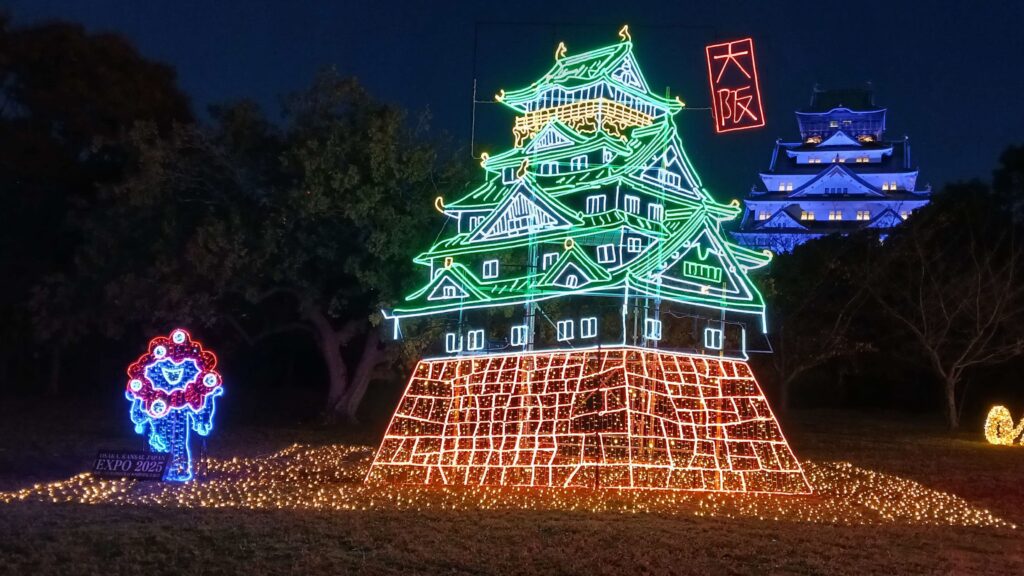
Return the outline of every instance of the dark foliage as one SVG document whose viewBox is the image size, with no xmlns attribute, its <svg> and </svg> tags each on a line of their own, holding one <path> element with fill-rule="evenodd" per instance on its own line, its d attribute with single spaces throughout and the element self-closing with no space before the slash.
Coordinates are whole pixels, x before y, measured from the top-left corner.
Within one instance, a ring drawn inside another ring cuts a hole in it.
<svg viewBox="0 0 1024 576">
<path fill-rule="evenodd" d="M 8 393 L 42 390 L 86 394 L 120 388 L 120 372 L 147 336 L 184 324 L 216 343 L 252 394 L 245 394 L 253 413 L 273 411 L 355 420 L 372 381 L 402 382 L 388 367 L 416 354 L 417 341 L 399 350 L 380 339 L 377 310 L 401 297 L 414 279 L 409 259 L 434 238 L 440 218 L 431 208 L 433 198 L 466 185 L 469 168 L 427 130 L 427 115 L 411 116 L 370 96 L 356 81 L 325 71 L 309 88 L 286 99 L 284 121 L 273 123 L 250 101 L 213 106 L 207 125 L 197 125 L 170 67 L 144 59 L 125 39 L 61 22 L 19 29 L 0 19 L 0 190 L 5 196 L 0 243 L 0 389 Z M 1007 148 L 991 181 L 950 185 L 887 239 L 868 233 L 818 240 L 776 259 L 764 280 L 774 354 L 757 358 L 783 404 L 944 409 L 951 426 L 1004 389 L 1012 399 L 1022 340 L 1021 232 L 1024 225 L 1024 147 Z M 267 386 L 266 402 L 254 400 L 258 386 Z M 299 399 L 285 408 L 281 398 Z"/>
</svg>

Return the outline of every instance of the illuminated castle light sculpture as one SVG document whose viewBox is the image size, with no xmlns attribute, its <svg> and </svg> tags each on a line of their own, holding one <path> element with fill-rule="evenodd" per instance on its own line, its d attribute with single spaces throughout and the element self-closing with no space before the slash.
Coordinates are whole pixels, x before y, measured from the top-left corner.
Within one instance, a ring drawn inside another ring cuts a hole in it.
<svg viewBox="0 0 1024 576">
<path fill-rule="evenodd" d="M 129 366 L 125 396 L 131 403 L 130 414 L 136 433 L 148 435 L 148 443 L 153 452 L 170 453 L 164 480 L 186 482 L 194 477 L 189 443 L 191 430 L 204 437 L 212 431 L 216 398 L 223 394 L 222 379 L 215 369 L 217 360 L 213 352 L 206 350 L 183 329 L 175 329 L 169 337 L 160 336 L 151 340 L 146 353 Z"/>
<path fill-rule="evenodd" d="M 372 464 L 367 481 L 561 487 L 601 487 L 793 493 L 809 493 L 809 485 L 745 359 L 748 339 L 765 331 L 764 301 L 746 272 L 766 265 L 772 256 L 729 243 L 720 225 L 740 214 L 738 203 L 722 204 L 711 198 L 687 158 L 672 117 L 684 103 L 652 93 L 640 71 L 626 27 L 615 45 L 572 56 L 560 44 L 553 69 L 527 88 L 498 94 L 498 100 L 516 113 L 513 149 L 484 158 L 485 183 L 453 202 L 435 202 L 449 220 L 452 232 L 414 260 L 426 270 L 424 285 L 386 315 L 396 339 L 406 330 L 431 328 L 439 334 L 437 356 L 418 364 Z"/>
<path fill-rule="evenodd" d="M 814 90 L 810 107 L 796 113 L 801 138 L 799 142 L 777 142 L 768 171 L 760 174 L 760 182 L 745 199 L 745 211 L 735 239 L 747 247 L 784 253 L 809 240 L 832 234 L 842 234 L 865 228 L 877 230 L 882 233 L 898 225 L 914 211 L 930 202 L 931 188 L 916 189 L 918 170 L 912 166 L 909 139 L 884 141 L 887 109 L 875 105 L 871 90 Z"/>
</svg>

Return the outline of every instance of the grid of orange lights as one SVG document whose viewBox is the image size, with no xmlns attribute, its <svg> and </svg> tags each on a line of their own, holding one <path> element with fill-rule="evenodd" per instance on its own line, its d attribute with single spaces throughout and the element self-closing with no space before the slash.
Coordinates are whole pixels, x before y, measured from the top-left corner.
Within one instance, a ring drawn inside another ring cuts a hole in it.
<svg viewBox="0 0 1024 576">
<path fill-rule="evenodd" d="M 662 489 L 799 494 L 812 491 L 747 363 L 740 361 L 624 347 L 606 349 L 484 356 L 420 361 L 367 476 L 369 481 L 397 483 Z"/>
</svg>

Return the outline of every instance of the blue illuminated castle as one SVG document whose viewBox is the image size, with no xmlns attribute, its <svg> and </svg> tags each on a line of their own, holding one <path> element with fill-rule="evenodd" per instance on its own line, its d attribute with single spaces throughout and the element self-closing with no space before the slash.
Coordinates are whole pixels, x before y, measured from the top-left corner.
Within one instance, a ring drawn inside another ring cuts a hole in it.
<svg viewBox="0 0 1024 576">
<path fill-rule="evenodd" d="M 815 90 L 809 108 L 795 112 L 801 139 L 798 143 L 777 141 L 768 170 L 760 174 L 760 180 L 745 200 L 745 209 L 739 229 L 733 235 L 742 244 L 751 248 L 766 248 L 776 252 L 789 252 L 796 246 L 812 239 L 835 233 L 844 234 L 864 227 L 884 231 L 898 225 L 915 210 L 929 203 L 931 188 L 917 189 L 918 170 L 912 165 L 909 140 L 884 140 L 887 109 L 875 106 L 871 90 Z"/>
</svg>

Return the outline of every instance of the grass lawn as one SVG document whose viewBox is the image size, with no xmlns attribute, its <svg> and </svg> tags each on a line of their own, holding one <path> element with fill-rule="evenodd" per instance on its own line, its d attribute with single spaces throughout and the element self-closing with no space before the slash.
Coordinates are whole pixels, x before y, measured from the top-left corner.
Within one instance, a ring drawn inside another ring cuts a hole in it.
<svg viewBox="0 0 1024 576">
<path fill-rule="evenodd" d="M 812 412 L 791 414 L 782 425 L 812 478 L 837 471 L 847 475 L 816 497 L 801 499 L 680 495 L 648 507 L 634 496 L 579 494 L 580 511 L 549 494 L 507 492 L 484 503 L 485 492 L 408 489 L 377 492 L 353 482 L 365 468 L 368 449 L 345 447 L 310 449 L 349 454 L 343 468 L 312 466 L 299 475 L 288 475 L 271 460 L 217 460 L 210 468 L 227 479 L 193 491 L 167 491 L 155 484 L 140 487 L 81 478 L 31 492 L 32 496 L 0 506 L 0 574 L 184 574 L 311 574 L 506 573 L 510 574 L 759 573 L 895 574 L 910 573 L 1024 573 L 1024 447 L 993 447 L 983 442 L 978 431 L 950 437 L 937 423 L 915 421 L 904 416 L 872 417 L 848 413 Z M 17 430 L 0 440 L 0 489 L 12 491 L 38 482 L 71 476 L 102 446 L 117 447 L 118 430 L 55 419 L 40 435 Z M 273 453 L 293 442 L 327 446 L 368 440 L 343 438 L 327 430 L 222 430 L 210 454 L 223 458 Z M 985 511 L 1020 528 L 966 526 L 943 515 L 917 520 L 900 506 L 916 503 L 917 493 L 940 509 Z M 124 505 L 43 502 L 43 494 L 82 497 L 93 489 Z M 266 479 L 254 489 L 239 493 L 237 480 L 253 473 L 258 466 Z M 234 508 L 189 507 L 219 494 L 224 489 Z M 908 493 L 880 495 L 881 506 L 873 509 L 872 474 L 876 472 L 886 490 Z M 846 485 L 863 496 L 855 502 L 828 493 Z M 302 493 L 302 500 L 268 503 L 261 499 Z M 327 505 L 307 505 L 322 486 Z M 778 509 L 781 520 L 765 519 Z M 296 492 L 301 481 L 314 485 Z M 244 475 L 235 468 L 251 466 Z M 839 518 L 825 518 L 833 510 Z"/>
</svg>

